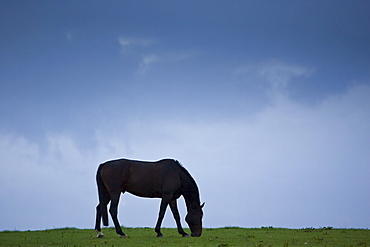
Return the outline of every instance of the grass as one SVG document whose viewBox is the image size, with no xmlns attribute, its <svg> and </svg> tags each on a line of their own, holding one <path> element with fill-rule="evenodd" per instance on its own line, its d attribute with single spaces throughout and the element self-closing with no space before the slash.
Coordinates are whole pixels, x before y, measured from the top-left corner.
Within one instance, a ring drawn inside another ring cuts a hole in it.
<svg viewBox="0 0 370 247">
<path fill-rule="evenodd" d="M 107 246 L 111 247 L 118 246 L 143 246 L 147 247 L 174 246 L 184 247 L 197 246 L 229 247 L 236 246 L 266 247 L 275 246 L 280 246 L 284 247 L 293 246 L 334 246 L 363 247 L 370 246 L 370 230 L 360 229 L 334 229 L 330 227 L 326 227 L 318 229 L 311 228 L 299 229 L 287 229 L 267 227 L 257 228 L 248 228 L 227 227 L 219 228 L 203 229 L 203 235 L 199 238 L 183 238 L 178 234 L 176 229 L 167 228 L 163 228 L 162 231 L 164 238 L 156 238 L 155 231 L 151 228 L 125 228 L 124 232 L 129 235 L 129 238 L 121 239 L 115 232 L 113 228 L 107 228 L 103 230 L 105 238 L 96 238 L 96 233 L 92 230 L 69 228 L 38 231 L 6 231 L 0 232 L 0 246 L 22 246 L 31 247 L 61 246 L 69 247 L 80 246 Z"/>
</svg>

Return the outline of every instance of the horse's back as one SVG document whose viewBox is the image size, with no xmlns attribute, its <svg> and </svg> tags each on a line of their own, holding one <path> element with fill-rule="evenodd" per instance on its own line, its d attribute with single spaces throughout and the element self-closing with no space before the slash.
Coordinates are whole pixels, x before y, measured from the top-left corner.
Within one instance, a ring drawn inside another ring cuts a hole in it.
<svg viewBox="0 0 370 247">
<path fill-rule="evenodd" d="M 102 164 L 101 173 L 102 178 L 108 190 L 115 190 L 126 191 L 135 195 L 143 197 L 161 197 L 165 193 L 178 193 L 181 185 L 178 164 L 176 161 L 170 159 L 166 159 L 154 162 L 138 161 L 134 160 L 120 159 L 106 162 Z"/>
</svg>

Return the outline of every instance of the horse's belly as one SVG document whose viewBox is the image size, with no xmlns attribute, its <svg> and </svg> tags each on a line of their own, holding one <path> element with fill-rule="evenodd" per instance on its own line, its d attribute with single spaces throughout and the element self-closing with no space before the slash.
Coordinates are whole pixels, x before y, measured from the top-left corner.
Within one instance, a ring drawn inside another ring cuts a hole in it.
<svg viewBox="0 0 370 247">
<path fill-rule="evenodd" d="M 157 191 L 145 191 L 129 190 L 129 189 L 126 191 L 134 195 L 139 197 L 156 198 L 160 198 L 162 197 L 162 193 L 161 193 Z"/>
</svg>

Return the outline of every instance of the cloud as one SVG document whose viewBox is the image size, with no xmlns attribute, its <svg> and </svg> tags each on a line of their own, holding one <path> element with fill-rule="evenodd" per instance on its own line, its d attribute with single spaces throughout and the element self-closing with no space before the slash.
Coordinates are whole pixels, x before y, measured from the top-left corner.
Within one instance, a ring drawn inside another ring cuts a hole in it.
<svg viewBox="0 0 370 247">
<path fill-rule="evenodd" d="M 148 73 L 154 65 L 161 64 L 166 64 L 167 67 L 169 63 L 174 63 L 186 60 L 193 58 L 200 53 L 195 51 L 189 51 L 169 50 L 161 48 L 161 44 L 158 40 L 152 39 L 143 39 L 133 38 L 119 37 L 118 40 L 121 47 L 121 55 L 134 61 L 137 65 L 135 72 L 136 76 L 142 77 Z"/>
<path fill-rule="evenodd" d="M 118 40 L 121 45 L 124 46 L 129 46 L 131 43 L 131 41 L 127 39 L 123 38 L 119 38 Z"/>
<path fill-rule="evenodd" d="M 137 49 L 141 49 L 154 46 L 158 42 L 152 39 L 141 39 L 133 38 L 119 37 L 118 39 L 119 45 L 120 43 L 122 50 L 120 51 L 124 52 Z"/>
<path fill-rule="evenodd" d="M 166 51 L 154 50 L 151 52 L 146 52 L 148 53 L 143 52 L 139 59 L 138 66 L 135 72 L 136 75 L 140 77 L 144 76 L 151 71 L 152 67 L 156 65 L 166 66 L 168 68 L 169 65 L 173 65 L 182 61 L 192 59 L 197 56 L 197 52 L 188 51 L 190 52 L 174 51 Z"/>
<path fill-rule="evenodd" d="M 289 65 L 280 62 L 274 61 L 267 64 L 262 65 L 258 68 L 257 73 L 261 76 L 267 79 L 271 84 L 273 89 L 278 90 L 284 88 L 291 82 L 293 78 L 297 77 L 306 76 L 310 76 L 314 72 L 310 69 L 301 66 Z"/>
<path fill-rule="evenodd" d="M 370 189 L 367 180 L 369 173 L 368 162 L 370 158 L 367 151 L 370 139 L 368 123 L 370 119 L 369 112 L 370 101 L 368 97 L 370 90 L 368 85 L 357 85 L 344 94 L 332 96 L 317 106 L 313 107 L 302 106 L 284 97 L 279 97 L 275 104 L 252 116 L 241 119 L 227 119 L 216 122 L 201 121 L 197 123 L 184 121 L 179 122 L 166 119 L 147 125 L 143 123 L 129 127 L 131 156 L 153 159 L 169 156 L 178 158 L 189 170 L 197 180 L 201 189 L 202 199 L 206 201 L 208 207 L 205 212 L 205 225 L 212 226 L 237 225 L 242 226 L 252 226 L 270 225 L 288 227 L 299 227 L 332 225 L 336 227 L 366 227 L 369 216 L 366 210 L 369 200 L 364 194 Z M 322 212 L 328 212 L 323 218 Z M 360 209 L 354 212 L 353 207 Z M 337 211 L 331 211 L 334 206 Z"/>
<path fill-rule="evenodd" d="M 66 38 L 68 42 L 72 41 L 73 37 L 72 31 L 67 31 L 65 34 Z"/>
<path fill-rule="evenodd" d="M 113 111 L 115 122 L 106 127 L 102 126 L 94 134 L 93 143 L 87 148 L 79 145 L 79 136 L 66 133 L 50 133 L 45 136 L 45 142 L 39 143 L 18 135 L 0 134 L 0 161 L 2 165 L 0 198 L 10 198 L 2 201 L 0 225 L 0 229 L 35 229 L 70 226 L 83 228 L 92 227 L 97 199 L 94 175 L 98 164 L 107 160 L 122 157 L 147 160 L 155 160 L 166 157 L 176 158 L 189 170 L 199 185 L 202 200 L 206 202 L 204 225 L 210 227 L 233 225 L 252 227 L 267 225 L 287 227 L 316 227 L 329 225 L 336 227 L 368 227 L 369 217 L 368 209 L 369 173 L 368 163 L 370 159 L 368 152 L 370 133 L 368 124 L 370 120 L 370 86 L 358 84 L 343 94 L 333 95 L 314 107 L 303 106 L 282 95 L 274 103 L 252 115 L 215 121 L 206 117 L 196 122 L 163 117 L 142 120 L 138 118 L 124 121 Z M 124 195 L 121 202 L 120 219 L 125 226 L 154 226 L 158 211 L 159 201 Z M 164 226 L 175 227 L 174 222 L 168 210 Z M 180 199 L 180 211 L 183 216 L 186 210 Z M 139 209 L 144 209 L 140 215 L 135 213 Z"/>
<path fill-rule="evenodd" d="M 87 227 L 88 225 L 83 212 L 90 214 L 94 213 L 92 206 L 96 203 L 94 177 L 94 171 L 99 163 L 94 157 L 100 157 L 98 153 L 85 153 L 76 147 L 74 139 L 66 135 L 58 134 L 48 136 L 46 145 L 33 142 L 21 136 L 9 135 L 0 135 L 0 161 L 2 165 L 2 171 L 0 175 L 1 190 L 0 195 L 2 199 L 1 211 L 5 213 L 0 216 L 0 229 L 12 229 L 24 230 L 71 226 Z"/>
<path fill-rule="evenodd" d="M 297 65 L 291 65 L 275 60 L 267 62 L 254 64 L 249 64 L 238 67 L 234 72 L 237 75 L 242 75 L 247 81 L 251 81 L 268 82 L 271 90 L 274 92 L 284 90 L 288 84 L 292 82 L 294 78 L 301 77 L 308 77 L 315 71 L 312 69 Z"/>
<path fill-rule="evenodd" d="M 154 64 L 159 62 L 160 60 L 160 59 L 157 55 L 151 54 L 149 55 L 144 55 L 142 59 L 139 63 L 139 66 L 136 71 L 136 75 L 141 76 L 145 75 L 151 67 Z"/>
<path fill-rule="evenodd" d="M 135 63 L 137 63 L 137 68 L 135 72 L 136 76 L 141 76 L 145 75 L 152 65 L 160 60 L 159 56 L 154 53 L 154 47 L 157 43 L 156 41 L 149 39 L 136 39 L 123 37 L 119 37 L 118 40 L 121 47 L 121 54 L 126 57 L 135 60 Z"/>
</svg>

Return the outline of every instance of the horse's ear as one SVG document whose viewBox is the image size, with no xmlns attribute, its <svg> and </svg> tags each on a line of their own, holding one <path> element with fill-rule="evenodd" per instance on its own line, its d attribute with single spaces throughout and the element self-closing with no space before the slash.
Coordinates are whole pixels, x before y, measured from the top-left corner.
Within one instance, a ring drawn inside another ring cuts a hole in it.
<svg viewBox="0 0 370 247">
<path fill-rule="evenodd" d="M 204 201 L 200 206 L 202 209 L 204 207 L 205 203 Z"/>
</svg>

